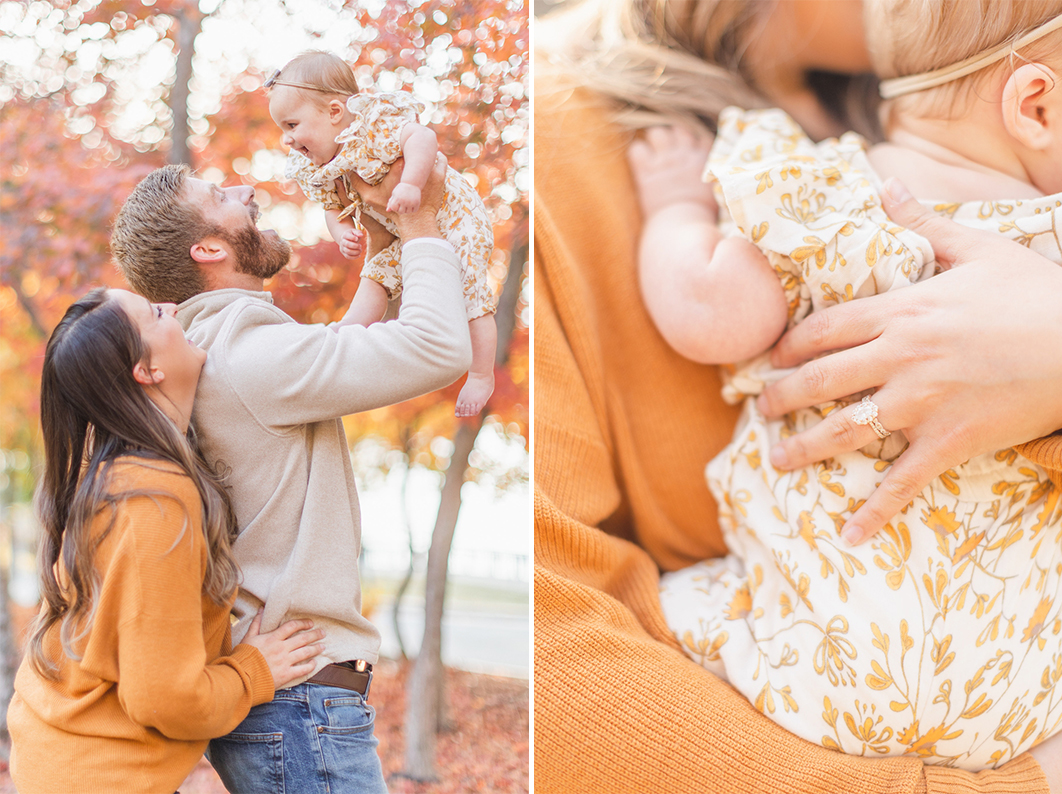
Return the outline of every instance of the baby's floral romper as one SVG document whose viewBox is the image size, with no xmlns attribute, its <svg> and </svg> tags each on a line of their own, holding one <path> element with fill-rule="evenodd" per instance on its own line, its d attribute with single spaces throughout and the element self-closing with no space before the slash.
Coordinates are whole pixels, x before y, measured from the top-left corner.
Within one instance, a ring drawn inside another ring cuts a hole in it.
<svg viewBox="0 0 1062 794">
<path fill-rule="evenodd" d="M 330 162 L 318 167 L 306 156 L 292 149 L 289 153 L 284 176 L 296 180 L 307 197 L 323 205 L 326 210 L 342 210 L 340 217 L 351 216 L 358 228 L 363 230 L 360 219 L 361 212 L 367 212 L 393 234 L 398 234 L 394 223 L 364 203 L 346 175 L 352 172 L 369 184 L 378 184 L 402 153 L 400 135 L 406 123 L 416 123 L 425 106 L 406 92 L 354 95 L 347 100 L 347 107 L 355 119 L 335 140 L 343 146 Z M 497 295 L 489 277 L 489 266 L 493 245 L 492 224 L 478 193 L 454 168 L 446 168 L 444 203 L 438 215 L 440 231 L 455 248 L 462 267 L 462 280 L 467 318 L 471 320 L 495 312 Z M 392 300 L 401 293 L 401 243 L 397 239 L 363 265 L 361 276 L 379 282 Z M 351 204 L 344 207 L 335 184 L 337 177 L 342 179 Z"/>
<path fill-rule="evenodd" d="M 730 554 L 661 577 L 661 599 L 669 624 L 688 655 L 735 686 L 761 711 L 789 730 L 811 741 L 855 755 L 914 755 L 929 763 L 976 769 L 998 766 L 1058 731 L 1062 709 L 1062 505 L 1046 472 L 1009 448 L 977 457 L 942 474 L 870 541 L 851 548 L 838 537 L 841 526 L 880 482 L 906 443 L 901 433 L 810 467 L 782 473 L 769 464 L 769 451 L 779 440 L 814 425 L 828 413 L 863 396 L 767 421 L 750 397 L 779 376 L 764 356 L 733 368 L 725 394 L 745 406 L 733 440 L 706 468 Z M 909 285 L 934 274 L 933 252 L 927 240 L 890 222 L 879 201 L 881 182 L 866 159 L 864 140 L 852 133 L 816 145 L 779 110 L 744 112 L 732 107 L 723 113 L 706 173 L 717 185 L 725 232 L 744 236 L 764 252 L 781 280 L 789 303 L 789 328 L 830 305 Z M 935 212 L 968 226 L 998 232 L 1062 264 L 1059 230 L 1061 195 L 1029 200 L 956 204 L 930 203 Z"/>
</svg>

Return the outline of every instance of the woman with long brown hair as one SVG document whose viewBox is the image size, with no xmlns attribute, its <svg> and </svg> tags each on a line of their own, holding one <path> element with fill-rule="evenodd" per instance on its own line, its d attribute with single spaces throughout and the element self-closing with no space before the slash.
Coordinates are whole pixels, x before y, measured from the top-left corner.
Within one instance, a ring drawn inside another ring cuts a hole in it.
<svg viewBox="0 0 1062 794">
<path fill-rule="evenodd" d="M 41 610 L 32 628 L 7 719 L 12 739 L 11 777 L 22 794 L 56 792 L 173 791 L 185 779 L 212 738 L 229 732 L 255 705 L 272 700 L 274 689 L 312 671 L 321 633 L 308 620 L 292 621 L 265 635 L 254 625 L 242 643 L 232 648 L 229 615 L 239 575 L 230 547 L 237 528 L 222 478 L 208 468 L 197 451 L 189 425 L 196 387 L 207 353 L 185 340 L 172 304 L 153 304 L 129 291 L 96 289 L 70 307 L 48 341 L 42 370 L 41 415 L 46 467 L 36 496 L 43 533 L 40 549 Z"/>
</svg>

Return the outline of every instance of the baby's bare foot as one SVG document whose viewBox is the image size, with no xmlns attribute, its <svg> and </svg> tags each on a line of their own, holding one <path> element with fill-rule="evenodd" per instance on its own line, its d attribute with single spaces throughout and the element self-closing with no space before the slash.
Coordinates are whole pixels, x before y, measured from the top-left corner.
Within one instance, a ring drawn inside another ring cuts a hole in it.
<svg viewBox="0 0 1062 794">
<path fill-rule="evenodd" d="M 686 127 L 670 127 L 655 127 L 648 129 L 644 139 L 633 141 L 628 150 L 628 157 L 643 212 L 647 217 L 671 204 L 693 202 L 710 206 L 713 211 L 717 210 L 711 187 L 701 180 L 711 142 L 702 137 L 695 137 Z"/>
<path fill-rule="evenodd" d="M 481 412 L 494 389 L 494 376 L 492 371 L 489 375 L 474 374 L 470 372 L 466 381 L 459 394 L 456 405 L 455 416 L 462 417 L 475 416 Z"/>
</svg>

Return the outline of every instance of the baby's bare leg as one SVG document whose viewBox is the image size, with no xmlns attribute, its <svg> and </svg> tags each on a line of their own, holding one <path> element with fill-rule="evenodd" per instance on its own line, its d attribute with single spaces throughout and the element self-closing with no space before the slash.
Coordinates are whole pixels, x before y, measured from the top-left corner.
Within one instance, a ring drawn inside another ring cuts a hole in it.
<svg viewBox="0 0 1062 794">
<path fill-rule="evenodd" d="M 494 365 L 496 356 L 497 338 L 496 324 L 493 313 L 469 320 L 469 328 L 472 350 L 472 362 L 467 379 L 458 396 L 455 415 L 461 417 L 477 415 L 482 410 L 494 390 Z"/>
<path fill-rule="evenodd" d="M 367 326 L 382 319 L 387 308 L 388 298 L 387 292 L 381 284 L 368 278 L 361 278 L 357 291 L 346 314 L 335 326 L 358 325 Z"/>
</svg>

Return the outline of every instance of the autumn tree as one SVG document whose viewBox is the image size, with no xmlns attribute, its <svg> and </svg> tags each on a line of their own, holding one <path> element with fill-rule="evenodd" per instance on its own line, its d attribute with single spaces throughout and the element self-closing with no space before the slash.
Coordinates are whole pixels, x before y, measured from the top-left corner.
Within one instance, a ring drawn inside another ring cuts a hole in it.
<svg viewBox="0 0 1062 794">
<path fill-rule="evenodd" d="M 347 3 L 325 19 L 299 15 L 296 4 L 217 0 L 52 0 L 4 4 L 0 33 L 6 56 L 0 64 L 0 125 L 4 134 L 0 165 L 0 450 L 20 450 L 37 460 L 39 370 L 45 339 L 69 304 L 92 285 L 122 285 L 108 256 L 109 225 L 123 199 L 146 172 L 166 162 L 190 162 L 208 179 L 254 185 L 265 220 L 296 244 L 292 263 L 268 284 L 279 306 L 300 321 L 321 322 L 340 317 L 357 287 L 360 264 L 342 259 L 333 243 L 312 234 L 316 209 L 308 206 L 295 185 L 282 179 L 283 155 L 261 86 L 263 76 L 295 53 L 253 49 L 266 36 L 265 23 L 286 25 L 285 35 L 334 50 L 354 65 L 360 86 L 368 90 L 412 90 L 429 108 L 423 120 L 434 127 L 451 164 L 476 186 L 490 211 L 499 245 L 491 269 L 498 284 L 520 277 L 527 249 L 512 250 L 527 222 L 527 10 L 522 0 L 431 0 L 427 2 Z M 458 427 L 451 414 L 459 384 L 400 406 L 347 420 L 349 437 L 381 432 L 403 420 L 417 431 L 406 437 L 454 436 Z M 521 300 L 505 367 L 498 368 L 491 412 L 507 427 L 528 436 L 528 351 L 525 301 Z M 9 477 L 0 500 L 26 502 L 33 485 L 30 476 Z M 223 24 L 238 24 L 239 46 L 231 37 L 216 45 Z M 461 479 L 471 473 L 454 457 Z"/>
</svg>

